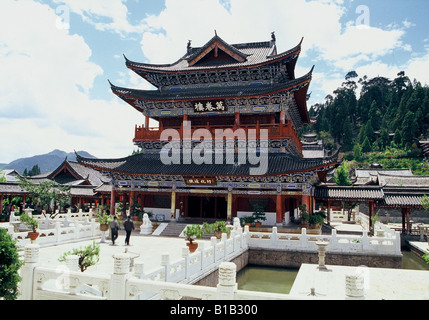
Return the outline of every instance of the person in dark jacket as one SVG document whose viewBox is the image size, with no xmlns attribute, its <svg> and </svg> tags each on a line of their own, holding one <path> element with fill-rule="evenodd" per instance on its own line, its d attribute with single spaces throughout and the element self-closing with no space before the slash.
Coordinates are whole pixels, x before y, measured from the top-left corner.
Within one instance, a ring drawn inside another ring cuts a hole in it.
<svg viewBox="0 0 429 320">
<path fill-rule="evenodd" d="M 115 240 L 117 239 L 118 235 L 119 225 L 117 221 L 117 217 L 115 215 L 113 221 L 110 222 L 111 234 L 112 244 L 115 245 Z"/>
<path fill-rule="evenodd" d="M 125 244 L 128 245 L 129 245 L 130 236 L 132 231 L 135 229 L 134 224 L 131 220 L 129 216 L 127 217 L 127 221 L 124 222 L 123 226 L 126 232 Z"/>
</svg>

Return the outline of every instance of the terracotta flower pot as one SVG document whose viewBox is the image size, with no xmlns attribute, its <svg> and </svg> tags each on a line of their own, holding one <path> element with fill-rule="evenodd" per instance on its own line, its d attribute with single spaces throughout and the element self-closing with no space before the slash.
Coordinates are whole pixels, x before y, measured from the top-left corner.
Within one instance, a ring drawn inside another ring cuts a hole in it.
<svg viewBox="0 0 429 320">
<path fill-rule="evenodd" d="M 39 235 L 39 233 L 37 232 L 28 232 L 28 236 L 30 237 L 31 241 L 32 242 L 36 240 Z"/>
<path fill-rule="evenodd" d="M 196 251 L 198 247 L 198 243 L 196 242 L 192 242 L 194 243 L 187 242 L 186 244 L 188 247 L 190 252 L 192 253 Z"/>
<path fill-rule="evenodd" d="M 100 231 L 108 231 L 109 227 L 109 224 L 100 224 Z"/>
</svg>

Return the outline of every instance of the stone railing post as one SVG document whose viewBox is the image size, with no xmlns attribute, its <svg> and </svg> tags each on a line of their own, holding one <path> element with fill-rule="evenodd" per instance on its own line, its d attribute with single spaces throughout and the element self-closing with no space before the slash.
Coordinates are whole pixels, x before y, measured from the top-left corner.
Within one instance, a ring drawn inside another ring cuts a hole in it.
<svg viewBox="0 0 429 320">
<path fill-rule="evenodd" d="M 363 230 L 362 233 L 362 250 L 366 251 L 369 250 L 370 243 L 369 240 L 368 235 L 368 231 Z"/>
<path fill-rule="evenodd" d="M 228 257 L 227 256 L 227 235 L 226 233 L 222 233 L 221 237 L 221 241 L 224 249 L 224 258 Z"/>
<path fill-rule="evenodd" d="M 271 245 L 275 247 L 277 246 L 278 238 L 278 236 L 277 231 L 278 231 L 277 227 L 273 227 L 272 229 L 271 240 Z"/>
<path fill-rule="evenodd" d="M 55 224 L 55 242 L 58 243 L 61 241 L 61 222 L 58 222 L 58 220 Z"/>
<path fill-rule="evenodd" d="M 169 282 L 170 280 L 171 267 L 170 264 L 170 255 L 168 254 L 162 254 L 161 259 L 161 267 L 162 265 L 165 269 L 165 282 Z"/>
<path fill-rule="evenodd" d="M 190 253 L 188 247 L 183 247 L 182 250 L 182 257 L 185 261 L 185 278 L 188 279 L 190 275 L 189 260 Z"/>
<path fill-rule="evenodd" d="M 399 231 L 395 231 L 394 234 L 394 249 L 395 253 L 400 254 L 401 254 L 401 238 L 400 233 Z"/>
<path fill-rule="evenodd" d="M 76 221 L 74 223 L 75 230 L 74 237 L 75 239 L 79 239 L 80 237 L 80 231 L 79 233 L 80 227 L 80 223 Z"/>
<path fill-rule="evenodd" d="M 198 249 L 197 249 L 201 256 L 200 259 L 200 270 L 202 270 L 205 262 L 205 256 L 204 252 L 205 248 L 205 243 L 201 242 L 199 242 L 198 247 Z"/>
<path fill-rule="evenodd" d="M 130 261 L 130 256 L 127 254 L 117 254 L 113 256 L 114 260 L 114 271 L 111 277 L 109 294 L 110 293 L 109 300 L 125 300 L 126 294 L 126 282 L 129 275 Z"/>
<path fill-rule="evenodd" d="M 79 264 L 79 256 L 77 255 L 70 255 L 66 256 L 66 265 L 69 271 L 75 272 L 79 272 L 80 271 Z"/>
<path fill-rule="evenodd" d="M 214 263 L 215 262 L 216 264 L 217 258 L 217 238 L 214 236 L 212 236 L 211 239 L 211 244 L 213 248 Z"/>
<path fill-rule="evenodd" d="M 237 290 L 236 275 L 236 265 L 231 262 L 222 262 L 219 267 L 219 282 L 217 286 L 217 300 L 234 300 L 234 297 Z"/>
<path fill-rule="evenodd" d="M 136 278 L 143 279 L 144 277 L 144 263 L 139 261 L 135 263 L 134 271 L 134 275 Z"/>
<path fill-rule="evenodd" d="M 331 250 L 336 248 L 338 244 L 337 234 L 337 230 L 336 229 L 332 229 L 331 234 L 330 243 L 329 241 L 331 249 Z"/>
<path fill-rule="evenodd" d="M 307 230 L 306 228 L 302 228 L 301 230 L 300 243 L 301 247 L 306 248 L 308 248 L 308 243 Z"/>
<path fill-rule="evenodd" d="M 19 298 L 21 300 L 33 300 L 33 280 L 34 270 L 38 263 L 39 259 L 39 252 L 40 246 L 37 244 L 29 244 L 25 246 L 24 253 L 24 264 L 21 269 L 21 276 L 22 280 L 20 285 L 21 295 Z"/>
</svg>

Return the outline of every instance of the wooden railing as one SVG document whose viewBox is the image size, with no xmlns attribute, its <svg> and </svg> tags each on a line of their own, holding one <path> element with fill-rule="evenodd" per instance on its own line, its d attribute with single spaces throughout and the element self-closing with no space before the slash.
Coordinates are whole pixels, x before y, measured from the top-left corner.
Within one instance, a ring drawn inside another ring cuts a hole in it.
<svg viewBox="0 0 429 320">
<path fill-rule="evenodd" d="M 249 133 L 252 129 L 256 131 L 256 140 L 261 139 L 261 130 L 268 130 L 268 139 L 292 139 L 298 148 L 302 150 L 302 144 L 291 123 L 287 122 L 284 124 L 261 124 L 257 123 L 253 125 L 239 125 L 241 126 L 234 125 L 230 127 L 219 125 L 209 125 L 201 126 L 203 125 L 191 126 L 190 135 L 192 137 L 197 129 L 205 129 L 209 131 L 214 140 L 216 136 L 216 130 L 224 130 L 231 129 L 235 133 L 237 129 L 242 129 L 246 139 L 250 139 Z M 163 127 L 161 123 L 159 127 L 152 127 L 146 128 L 143 126 L 136 126 L 135 131 L 135 136 L 133 141 L 136 142 L 153 141 L 160 140 L 163 130 L 168 129 L 176 130 L 179 134 L 181 140 L 184 139 L 183 125 L 181 126 Z"/>
</svg>

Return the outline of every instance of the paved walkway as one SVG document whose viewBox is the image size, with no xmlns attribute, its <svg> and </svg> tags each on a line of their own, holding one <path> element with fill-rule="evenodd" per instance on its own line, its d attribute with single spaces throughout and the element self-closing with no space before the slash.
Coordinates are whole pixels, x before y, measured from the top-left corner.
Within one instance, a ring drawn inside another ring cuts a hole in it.
<svg viewBox="0 0 429 320">
<path fill-rule="evenodd" d="M 121 230 L 114 246 L 111 241 L 107 239 L 105 243 L 100 243 L 100 239 L 84 241 L 53 246 L 49 247 L 41 248 L 39 254 L 39 261 L 41 266 L 49 267 L 64 266 L 64 263 L 59 262 L 58 259 L 64 253 L 76 248 L 78 249 L 90 245 L 94 242 L 100 244 L 100 261 L 94 266 L 88 268 L 84 273 L 96 273 L 111 274 L 113 271 L 113 254 L 124 253 L 126 249 L 131 253 L 135 253 L 139 255 L 134 261 L 140 261 L 144 263 L 144 272 L 148 273 L 156 269 L 161 266 L 161 256 L 164 254 L 170 254 L 170 262 L 172 263 L 180 259 L 182 254 L 182 248 L 186 246 L 185 238 L 148 236 L 142 236 L 137 232 L 132 233 L 129 246 L 125 245 L 125 232 Z M 211 244 L 209 240 L 199 240 L 198 242 L 204 242 L 206 247 Z"/>
</svg>

